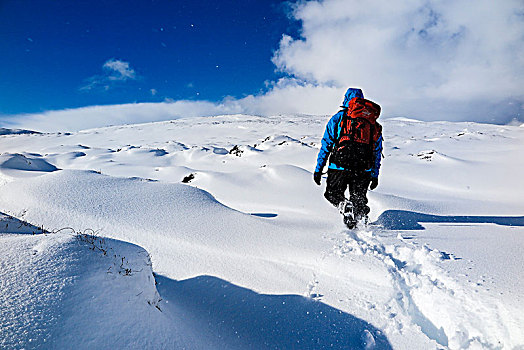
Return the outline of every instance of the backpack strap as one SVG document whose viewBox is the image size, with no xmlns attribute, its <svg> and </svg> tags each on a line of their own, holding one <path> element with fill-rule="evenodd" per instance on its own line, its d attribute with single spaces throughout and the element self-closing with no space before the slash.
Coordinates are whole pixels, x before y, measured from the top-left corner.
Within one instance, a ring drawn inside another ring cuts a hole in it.
<svg viewBox="0 0 524 350">
<path fill-rule="evenodd" d="M 340 140 L 341 133 L 341 129 L 344 123 L 344 121 L 347 117 L 347 112 L 348 108 L 347 107 L 343 107 L 338 113 L 342 112 L 342 118 L 341 118 L 339 123 L 336 124 L 335 136 L 336 138 L 335 140 L 333 149 L 335 150 L 338 149 Z"/>
</svg>

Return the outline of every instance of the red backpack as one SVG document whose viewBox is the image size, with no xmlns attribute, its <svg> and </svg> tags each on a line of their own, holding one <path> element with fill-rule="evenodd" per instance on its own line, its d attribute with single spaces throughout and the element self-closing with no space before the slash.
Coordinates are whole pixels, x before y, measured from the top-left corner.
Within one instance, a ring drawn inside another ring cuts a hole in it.
<svg viewBox="0 0 524 350">
<path fill-rule="evenodd" d="M 343 111 L 344 113 L 339 125 L 338 140 L 336 141 L 334 150 L 331 156 L 331 162 L 346 169 L 364 170 L 371 168 L 373 161 L 373 151 L 375 142 L 380 138 L 382 131 L 382 127 L 377 121 L 381 111 L 381 107 L 377 104 L 369 100 L 363 98 L 355 97 L 348 104 L 348 108 Z"/>
</svg>

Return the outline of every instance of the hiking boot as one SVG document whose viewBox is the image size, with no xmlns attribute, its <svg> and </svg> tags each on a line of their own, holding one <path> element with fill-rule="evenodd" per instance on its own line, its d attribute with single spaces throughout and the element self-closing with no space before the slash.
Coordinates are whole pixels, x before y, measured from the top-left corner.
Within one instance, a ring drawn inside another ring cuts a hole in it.
<svg viewBox="0 0 524 350">
<path fill-rule="evenodd" d="M 352 217 L 354 216 L 344 216 L 343 219 L 344 224 L 346 225 L 349 230 L 354 229 L 357 225 L 358 222 Z"/>
<path fill-rule="evenodd" d="M 352 202 L 347 199 L 345 199 L 345 200 L 339 203 L 338 208 L 343 217 L 343 221 L 346 226 L 350 229 L 354 228 L 356 226 L 357 222 L 354 217 L 353 210 L 353 206 Z"/>
<path fill-rule="evenodd" d="M 353 216 L 353 206 L 351 201 L 347 199 L 345 199 L 339 203 L 337 207 L 340 213 L 344 216 L 350 215 Z"/>
</svg>

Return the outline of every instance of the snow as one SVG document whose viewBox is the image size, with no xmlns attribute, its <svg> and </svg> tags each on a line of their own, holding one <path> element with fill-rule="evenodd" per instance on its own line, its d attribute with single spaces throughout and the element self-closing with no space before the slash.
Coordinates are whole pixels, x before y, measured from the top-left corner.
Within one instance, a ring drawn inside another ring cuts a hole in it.
<svg viewBox="0 0 524 350">
<path fill-rule="evenodd" d="M 0 257 L 0 264 L 2 271 L 2 292 L 0 296 L 0 307 L 2 314 L 0 348 L 69 348 L 73 344 L 81 348 L 106 348 L 116 344 L 126 347 L 142 348 L 149 347 L 172 347 L 185 346 L 173 333 L 170 339 L 156 337 L 158 331 L 174 333 L 173 324 L 181 321 L 169 319 L 157 309 L 160 299 L 156 288 L 148 254 L 141 248 L 128 243 L 71 232 L 62 232 L 51 234 L 32 234 L 39 229 L 28 225 L 21 225 L 26 228 L 15 233 L 2 233 L 1 240 L 3 253 Z M 11 217 L 3 216 L 2 222 L 20 228 L 19 222 Z M 140 333 L 144 337 L 129 337 Z"/>
<path fill-rule="evenodd" d="M 21 134 L 28 134 L 39 133 L 34 131 L 22 129 L 16 129 L 0 128 L 0 135 L 4 135 Z"/>
<path fill-rule="evenodd" d="M 471 123 L 424 122 L 399 118 L 384 120 L 385 148 L 379 187 L 370 193 L 371 219 L 382 225 L 346 231 L 337 211 L 323 199 L 323 188 L 313 184 L 312 173 L 327 116 L 266 116 L 230 115 L 93 129 L 73 133 L 21 134 L 0 136 L 0 233 L 1 246 L 0 347 L 17 348 L 37 347 L 124 348 L 258 349 L 269 348 L 321 348 L 402 349 L 443 348 L 456 349 L 499 348 L 510 349 L 524 346 L 524 286 L 522 279 L 524 234 L 523 163 L 524 128 Z"/>
<path fill-rule="evenodd" d="M 3 172 L 5 172 L 9 169 L 14 170 L 37 171 L 47 172 L 51 172 L 57 170 L 55 166 L 40 158 L 32 156 L 26 156 L 22 154 L 11 154 L 8 153 L 0 155 L 0 166 Z"/>
</svg>

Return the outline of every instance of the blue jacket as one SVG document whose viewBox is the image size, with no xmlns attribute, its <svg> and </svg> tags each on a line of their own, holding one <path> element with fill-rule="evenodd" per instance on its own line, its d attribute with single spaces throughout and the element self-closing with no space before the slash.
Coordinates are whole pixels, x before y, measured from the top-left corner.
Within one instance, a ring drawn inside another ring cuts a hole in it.
<svg viewBox="0 0 524 350">
<path fill-rule="evenodd" d="M 325 132 L 321 142 L 321 147 L 317 159 L 317 163 L 315 172 L 322 172 L 323 169 L 327 161 L 328 157 L 340 135 L 339 125 L 344 113 L 343 109 L 337 113 L 331 118 L 327 124 Z M 374 151 L 373 153 L 374 159 L 372 168 L 365 170 L 370 172 L 372 177 L 378 178 L 381 163 L 382 145 L 382 134 L 374 145 Z M 365 98 L 364 97 L 361 89 L 357 89 L 349 88 L 346 92 L 342 106 L 343 108 L 347 108 L 350 100 L 355 97 Z M 329 169 L 344 170 L 345 169 L 333 163 L 329 163 Z"/>
</svg>

